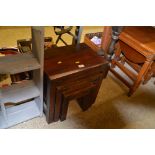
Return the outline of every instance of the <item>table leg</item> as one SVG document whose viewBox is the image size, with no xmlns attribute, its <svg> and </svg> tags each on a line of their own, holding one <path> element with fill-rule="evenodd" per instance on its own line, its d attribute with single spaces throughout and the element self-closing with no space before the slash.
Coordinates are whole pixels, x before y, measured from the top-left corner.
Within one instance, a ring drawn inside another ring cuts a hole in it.
<svg viewBox="0 0 155 155">
<path fill-rule="evenodd" d="M 47 79 L 47 95 L 46 100 L 47 104 L 46 119 L 48 123 L 50 123 L 54 122 L 54 116 L 55 102 L 55 92 L 56 94 L 55 87 L 55 86 L 52 82 L 52 85 L 50 79 Z"/>
<path fill-rule="evenodd" d="M 68 110 L 69 100 L 68 100 L 63 97 L 62 105 L 61 109 L 60 120 L 62 121 L 66 120 L 67 112 Z"/>
<path fill-rule="evenodd" d="M 59 120 L 60 116 L 61 107 L 62 103 L 62 96 L 61 91 L 57 89 L 56 92 L 55 106 L 54 116 L 54 120 L 55 122 Z"/>
</svg>

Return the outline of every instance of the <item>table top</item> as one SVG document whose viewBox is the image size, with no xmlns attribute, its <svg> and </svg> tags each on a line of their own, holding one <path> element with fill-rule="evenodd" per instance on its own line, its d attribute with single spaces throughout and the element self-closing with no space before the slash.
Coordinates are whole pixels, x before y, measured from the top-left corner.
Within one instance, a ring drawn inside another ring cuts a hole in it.
<svg viewBox="0 0 155 155">
<path fill-rule="evenodd" d="M 121 33 L 119 37 L 119 39 L 135 49 L 140 52 L 142 52 L 142 54 L 146 54 L 146 50 L 148 54 L 155 54 L 155 28 L 154 28 L 150 26 L 128 26 L 126 27 L 125 27 L 123 31 Z"/>
<path fill-rule="evenodd" d="M 60 47 L 53 47 L 45 51 L 44 71 L 50 78 L 51 80 L 59 78 L 72 74 L 77 73 L 90 68 L 104 65 L 108 65 L 108 63 L 103 57 L 99 56 L 89 47 L 85 44 L 83 43 L 81 43 L 77 45 L 72 45 Z"/>
</svg>

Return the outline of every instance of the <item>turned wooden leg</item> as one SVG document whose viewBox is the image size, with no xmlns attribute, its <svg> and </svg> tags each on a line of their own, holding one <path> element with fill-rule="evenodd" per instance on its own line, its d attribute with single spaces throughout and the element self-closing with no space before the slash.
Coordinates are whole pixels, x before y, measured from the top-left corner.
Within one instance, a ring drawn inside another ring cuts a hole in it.
<svg viewBox="0 0 155 155">
<path fill-rule="evenodd" d="M 123 26 L 112 26 L 112 37 L 109 49 L 108 56 L 108 60 L 111 61 L 111 59 L 114 53 L 115 49 L 115 45 L 117 42 L 120 34 L 123 29 Z"/>
<path fill-rule="evenodd" d="M 152 60 L 146 60 L 139 73 L 137 77 L 137 79 L 134 83 L 132 87 L 131 87 L 129 92 L 128 95 L 129 96 L 131 96 L 136 90 L 139 86 L 143 79 L 143 78 L 150 68 L 153 62 Z"/>
<path fill-rule="evenodd" d="M 118 45 L 117 43 L 115 52 L 114 57 L 111 62 L 111 67 L 114 68 L 115 66 L 115 62 L 120 60 L 121 59 L 120 55 L 121 57 L 121 51 L 119 43 Z"/>
<path fill-rule="evenodd" d="M 115 60 L 120 61 L 121 57 L 121 51 L 120 44 L 118 42 L 115 47 L 115 51 L 114 58 Z"/>
</svg>

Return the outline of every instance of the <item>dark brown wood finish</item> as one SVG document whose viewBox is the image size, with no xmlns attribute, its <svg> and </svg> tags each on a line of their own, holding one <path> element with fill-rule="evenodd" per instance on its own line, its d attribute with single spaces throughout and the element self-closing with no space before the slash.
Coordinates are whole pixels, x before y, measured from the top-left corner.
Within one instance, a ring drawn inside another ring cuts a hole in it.
<svg viewBox="0 0 155 155">
<path fill-rule="evenodd" d="M 45 99 L 46 105 L 47 103 L 46 114 L 47 122 L 49 123 L 60 120 L 60 117 L 63 121 L 66 117 L 67 110 L 63 113 L 61 111 L 62 107 L 65 106 L 68 108 L 68 103 L 70 99 L 78 98 L 80 107 L 83 107 L 83 109 L 89 108 L 95 100 L 101 83 L 102 79 L 106 77 L 109 68 L 109 64 L 104 58 L 97 55 L 93 50 L 83 43 L 76 46 L 73 45 L 61 47 L 54 47 L 45 51 L 45 60 L 44 67 L 45 75 L 46 79 L 48 79 L 45 83 L 45 89 L 44 93 Z M 89 98 L 87 93 L 83 93 L 86 88 L 85 85 L 89 83 L 91 84 L 87 87 L 90 88 L 84 92 L 89 92 Z M 77 91 L 77 84 L 81 87 Z M 94 88 L 92 89 L 91 85 L 94 85 Z M 61 114 L 64 114 L 62 116 L 61 118 Z M 81 65 L 81 67 L 78 66 Z"/>
</svg>

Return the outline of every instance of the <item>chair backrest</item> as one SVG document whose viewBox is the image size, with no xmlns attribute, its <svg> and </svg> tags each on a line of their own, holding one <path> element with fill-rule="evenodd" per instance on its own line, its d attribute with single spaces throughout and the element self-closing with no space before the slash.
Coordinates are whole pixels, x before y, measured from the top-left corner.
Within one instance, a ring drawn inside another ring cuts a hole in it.
<svg viewBox="0 0 155 155">
<path fill-rule="evenodd" d="M 74 34 L 71 33 L 71 31 L 73 27 L 74 26 L 54 26 L 54 31 L 57 36 L 58 34 L 58 37 L 55 44 L 56 44 L 56 46 L 60 39 L 65 45 L 69 45 L 65 42 L 67 41 L 65 41 L 60 37 L 64 34 L 68 34 L 73 37 L 73 40 L 75 40 L 75 38 L 76 38 Z"/>
<path fill-rule="evenodd" d="M 54 31 L 56 35 L 61 35 L 67 33 L 68 33 L 72 30 L 73 26 L 67 26 L 69 27 L 61 26 L 54 26 Z"/>
<path fill-rule="evenodd" d="M 19 39 L 21 40 L 17 40 L 17 46 L 20 52 L 22 53 L 31 52 L 32 50 L 32 39 L 27 39 L 29 40 L 25 39 Z M 45 49 L 50 48 L 53 44 L 53 38 L 51 37 L 44 37 L 44 47 Z"/>
</svg>

